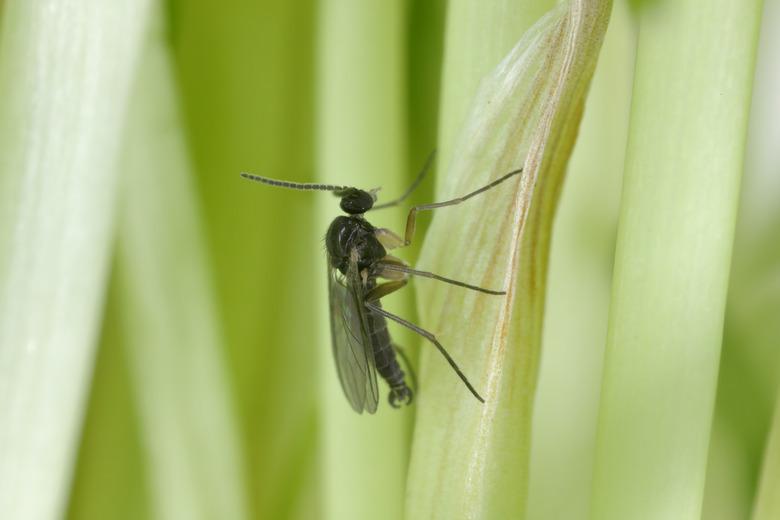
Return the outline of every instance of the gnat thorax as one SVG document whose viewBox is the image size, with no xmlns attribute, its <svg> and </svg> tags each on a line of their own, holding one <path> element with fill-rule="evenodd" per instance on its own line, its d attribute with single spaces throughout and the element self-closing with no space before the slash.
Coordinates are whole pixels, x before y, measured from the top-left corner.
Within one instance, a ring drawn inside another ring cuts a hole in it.
<svg viewBox="0 0 780 520">
<path fill-rule="evenodd" d="M 386 251 L 375 235 L 375 228 L 363 218 L 351 216 L 338 216 L 331 224 L 327 231 L 325 240 L 330 264 L 345 275 L 349 264 L 351 250 L 355 250 L 358 257 L 358 268 L 362 270 L 370 266 L 375 262 L 386 256 Z"/>
</svg>

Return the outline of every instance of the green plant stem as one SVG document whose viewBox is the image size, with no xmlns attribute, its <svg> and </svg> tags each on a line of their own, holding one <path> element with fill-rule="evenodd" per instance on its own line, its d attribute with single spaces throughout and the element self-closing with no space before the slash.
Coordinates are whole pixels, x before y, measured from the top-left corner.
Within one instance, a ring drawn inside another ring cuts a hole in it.
<svg viewBox="0 0 780 520">
<path fill-rule="evenodd" d="M 399 2 L 372 2 L 328 0 L 321 3 L 318 52 L 318 167 L 319 181 L 340 184 L 350 184 L 365 189 L 382 186 L 381 197 L 391 197 L 405 188 L 406 146 L 403 137 L 406 125 L 403 115 L 405 110 L 404 5 Z M 312 296 L 321 306 L 318 322 L 322 394 L 321 413 L 322 484 L 324 503 L 323 519 L 355 518 L 396 519 L 402 516 L 404 481 L 408 449 L 406 441 L 404 418 L 410 409 L 400 412 L 390 408 L 386 398 L 387 387 L 380 382 L 380 408 L 375 417 L 355 414 L 348 404 L 338 383 L 330 342 L 325 257 L 312 254 L 310 268 L 321 275 Z M 331 194 L 299 194 L 317 199 L 318 210 L 309 241 L 314 243 L 322 237 L 328 224 L 339 213 L 338 202 Z M 386 219 L 400 216 L 398 212 L 371 214 L 372 223 L 396 227 L 395 223 Z M 391 303 L 389 309 L 404 314 Z M 390 332 L 399 340 L 394 327 Z"/>
<path fill-rule="evenodd" d="M 700 517 L 707 454 L 743 154 L 761 2 L 757 0 L 736 3 L 725 0 L 710 3 L 705 11 L 695 0 L 653 2 L 640 9 L 636 73 L 616 257 L 599 426 L 592 506 L 593 518 L 608 519 L 673 517 L 680 519 Z"/>
<path fill-rule="evenodd" d="M 514 28 L 498 29 L 511 11 L 497 11 L 487 18 L 476 13 L 485 5 L 475 2 L 453 8 L 449 22 L 440 144 L 447 173 L 442 179 L 437 198 L 443 200 L 464 194 L 523 165 L 522 176 L 462 205 L 435 213 L 426 239 L 420 264 L 425 269 L 491 288 L 506 287 L 507 297 L 487 297 L 440 284 L 420 294 L 422 323 L 437 335 L 485 398 L 484 405 L 474 399 L 435 350 L 427 344 L 421 352 L 421 389 L 408 484 L 406 513 L 408 518 L 523 518 L 526 507 L 531 414 L 541 336 L 548 248 L 556 201 L 609 14 L 610 2 L 574 2 L 557 6 L 518 41 L 492 42 L 491 37 L 516 34 Z M 461 82 L 451 80 L 460 60 L 467 66 L 462 75 L 477 74 L 465 83 L 476 88 L 448 98 L 447 88 L 462 89 Z M 480 67 L 470 48 L 485 49 Z M 454 145 L 451 125 L 456 124 L 460 132 Z M 486 19 L 496 21 L 496 26 L 480 27 Z M 472 39 L 457 45 L 458 34 Z"/>
<path fill-rule="evenodd" d="M 539 381 L 534 404 L 529 493 L 528 518 L 534 520 L 588 518 L 602 366 L 609 307 L 611 272 L 630 107 L 635 37 L 631 15 L 625 0 L 615 4 L 586 104 L 584 115 L 563 188 L 552 237 Z"/>
<path fill-rule="evenodd" d="M 148 15 L 148 1 L 124 0 L 109 3 L 86 1 L 17 0 L 5 3 L 0 48 L 0 272 L 0 490 L 0 518 L 55 518 L 63 515 L 82 420 L 100 320 L 111 243 L 117 170 L 116 161 L 130 86 Z"/>
<path fill-rule="evenodd" d="M 243 465 L 223 355 L 223 343 L 217 320 L 195 194 L 177 105 L 169 51 L 159 15 L 144 53 L 129 120 L 122 175 L 123 196 L 118 228 L 119 236 L 118 260 L 120 316 L 139 414 L 143 443 L 148 459 L 148 481 L 157 518 L 248 518 Z"/>
<path fill-rule="evenodd" d="M 206 0 L 175 0 L 168 3 L 172 11 L 170 29 L 188 137 L 215 285 L 215 292 L 231 381 L 236 397 L 244 457 L 247 461 L 252 515 L 261 518 L 310 518 L 304 511 L 321 509 L 316 477 L 317 366 L 319 330 L 311 323 L 319 304 L 311 292 L 323 279 L 323 265 L 313 270 L 311 261 L 321 262 L 322 223 L 313 224 L 317 195 L 270 188 L 241 179 L 238 172 L 249 171 L 269 176 L 304 181 L 314 180 L 313 147 L 313 111 L 316 2 L 309 0 L 282 2 L 275 0 L 241 0 L 228 4 Z"/>
<path fill-rule="evenodd" d="M 763 458 L 767 456 L 767 441 L 777 397 L 777 386 L 780 379 L 780 351 L 777 347 L 780 334 L 780 279 L 776 272 L 780 264 L 780 207 L 777 203 L 778 177 L 777 145 L 780 134 L 776 92 L 780 91 L 780 78 L 777 66 L 780 47 L 780 2 L 765 2 L 762 17 L 746 150 L 745 171 L 741 186 L 741 195 L 730 278 L 712 438 L 709 450 L 703 516 L 708 519 L 748 518 L 756 503 L 756 494 Z M 760 502 L 770 497 L 762 492 Z M 770 470 L 765 461 L 764 471 Z"/>
</svg>

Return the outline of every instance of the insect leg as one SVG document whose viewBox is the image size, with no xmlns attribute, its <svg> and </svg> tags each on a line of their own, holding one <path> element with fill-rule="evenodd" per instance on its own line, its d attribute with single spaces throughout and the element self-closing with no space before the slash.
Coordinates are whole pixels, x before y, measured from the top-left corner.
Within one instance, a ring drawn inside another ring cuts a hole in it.
<svg viewBox="0 0 780 520">
<path fill-rule="evenodd" d="M 367 298 L 365 302 L 366 307 L 375 312 L 407 328 L 429 340 L 436 347 L 469 390 L 480 402 L 484 403 L 485 401 L 476 390 L 454 360 L 433 334 L 406 320 L 385 310 L 382 307 L 375 305 Z M 388 282 L 387 285 L 399 282 Z"/>
<path fill-rule="evenodd" d="M 404 239 L 391 230 L 384 228 L 378 228 L 374 231 L 376 237 L 383 246 L 387 249 L 393 249 L 405 246 Z"/>
<path fill-rule="evenodd" d="M 373 206 L 371 210 L 381 209 L 395 206 L 399 204 L 409 197 L 414 190 L 419 186 L 425 176 L 429 171 L 435 157 L 435 150 L 428 157 L 423 167 L 414 181 L 402 196 L 392 201 L 385 203 Z"/>
<path fill-rule="evenodd" d="M 366 294 L 365 299 L 366 302 L 370 302 L 378 300 L 404 287 L 408 283 L 406 279 L 401 280 L 395 280 L 383 283 L 377 285 Z"/>
<path fill-rule="evenodd" d="M 407 217 L 407 221 L 404 239 L 404 246 L 408 246 L 412 241 L 414 235 L 416 224 L 416 215 L 418 211 L 423 211 L 436 209 L 444 207 L 456 205 L 484 192 L 500 184 L 515 175 L 519 174 L 524 170 L 520 169 L 512 171 L 498 179 L 472 192 L 460 197 L 446 201 L 421 205 L 415 206 L 411 208 Z"/>
<path fill-rule="evenodd" d="M 404 267 L 405 265 L 401 259 L 387 255 L 379 262 L 377 262 L 373 265 L 371 270 L 372 276 L 380 277 L 391 281 L 404 280 L 408 279 L 409 275 L 400 269 L 390 269 L 386 268 L 386 265 L 397 265 Z"/>
<path fill-rule="evenodd" d="M 464 288 L 492 295 L 505 295 L 507 291 L 499 291 L 487 289 L 477 286 L 447 278 L 430 272 L 416 270 L 405 265 L 393 262 L 392 263 L 386 262 L 384 258 L 381 262 L 377 263 L 377 267 L 379 267 L 378 276 L 391 279 L 395 277 L 391 273 L 404 273 L 410 275 L 425 277 L 437 280 Z"/>
</svg>

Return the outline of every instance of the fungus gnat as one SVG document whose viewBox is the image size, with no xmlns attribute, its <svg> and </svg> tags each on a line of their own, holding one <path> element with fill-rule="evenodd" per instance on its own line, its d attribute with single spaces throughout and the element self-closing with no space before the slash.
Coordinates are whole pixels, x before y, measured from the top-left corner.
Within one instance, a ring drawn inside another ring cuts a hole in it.
<svg viewBox="0 0 780 520">
<path fill-rule="evenodd" d="M 375 227 L 366 220 L 365 212 L 398 205 L 408 197 L 422 180 L 432 161 L 431 156 L 415 181 L 400 198 L 375 206 L 377 189 L 366 191 L 354 187 L 323 184 L 288 182 L 245 173 L 240 175 L 250 180 L 273 186 L 299 190 L 329 191 L 341 199 L 340 207 L 346 214 L 335 218 L 328 228 L 325 238 L 327 252 L 332 349 L 341 386 L 353 409 L 359 413 L 376 411 L 379 395 L 376 372 L 386 381 L 390 388 L 388 399 L 392 407 L 411 403 L 413 395 L 396 357 L 396 351 L 403 357 L 402 351 L 392 342 L 387 327 L 387 318 L 424 337 L 436 347 L 475 398 L 484 403 L 483 399 L 447 351 L 433 334 L 383 308 L 379 300 L 406 285 L 409 275 L 427 277 L 468 289 L 492 295 L 505 295 L 504 291 L 489 290 L 428 272 L 415 270 L 398 258 L 387 254 L 386 250 L 408 246 L 413 240 L 417 212 L 459 204 L 496 186 L 523 171 L 518 169 L 464 196 L 446 201 L 415 206 L 410 209 L 403 238 L 388 229 Z"/>
</svg>

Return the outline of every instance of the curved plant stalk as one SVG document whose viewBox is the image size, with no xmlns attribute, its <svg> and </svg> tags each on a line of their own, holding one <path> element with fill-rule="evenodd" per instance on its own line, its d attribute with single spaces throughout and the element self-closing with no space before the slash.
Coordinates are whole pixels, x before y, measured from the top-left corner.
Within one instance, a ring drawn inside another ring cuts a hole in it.
<svg viewBox="0 0 780 520">
<path fill-rule="evenodd" d="M 440 210 L 435 215 L 423 249 L 422 268 L 483 286 L 508 290 L 506 298 L 466 293 L 461 288 L 438 285 L 432 292 L 421 295 L 422 322 L 435 333 L 486 398 L 483 406 L 468 393 L 433 347 L 423 351 L 420 395 L 407 494 L 408 518 L 520 518 L 525 514 L 530 422 L 540 343 L 548 249 L 553 216 L 565 166 L 575 139 L 585 97 L 606 26 L 611 3 L 607 1 L 576 1 L 558 6 L 535 25 L 482 83 L 452 156 L 443 158 L 448 169 L 437 198 L 446 199 L 468 192 L 523 165 L 524 175 L 460 206 Z"/>
<path fill-rule="evenodd" d="M 715 411 L 709 452 L 702 518 L 748 518 L 753 508 L 757 517 L 774 518 L 777 514 L 766 516 L 758 512 L 772 512 L 764 507 L 776 499 L 768 489 L 776 485 L 767 481 L 776 469 L 767 457 L 772 453 L 772 432 L 768 431 L 777 396 L 777 385 L 780 380 L 780 351 L 778 347 L 780 330 L 780 264 L 780 207 L 777 203 L 777 195 L 780 191 L 778 168 L 780 133 L 780 70 L 777 65 L 780 54 L 780 2 L 765 2 L 762 14 L 744 168 L 729 284 Z M 758 481 L 756 471 L 764 460 L 764 475 Z"/>
<path fill-rule="evenodd" d="M 509 52 L 528 29 L 543 15 L 556 5 L 556 0 L 535 0 L 519 2 L 515 0 L 495 0 L 488 3 L 471 0 L 453 0 L 448 3 L 447 8 L 444 49 L 445 53 L 442 69 L 441 107 L 439 130 L 439 170 L 445 171 L 466 120 L 473 109 L 473 101 L 481 82 Z M 440 175 L 437 180 L 441 182 L 447 177 Z"/>
<path fill-rule="evenodd" d="M 316 382 L 320 335 L 313 319 L 320 303 L 311 292 L 323 281 L 321 249 L 323 223 L 314 223 L 317 195 L 275 189 L 248 182 L 237 175 L 244 170 L 275 177 L 314 181 L 313 130 L 315 23 L 314 1 L 253 0 L 230 3 L 230 7 L 210 0 L 169 1 L 169 32 L 189 146 L 203 218 L 226 357 L 237 409 L 253 517 L 266 518 L 311 518 L 305 510 L 321 510 L 316 455 L 319 388 Z"/>
<path fill-rule="evenodd" d="M 122 181 L 124 196 L 118 224 L 119 241 L 118 266 L 120 316 L 139 414 L 143 443 L 147 456 L 148 479 L 154 511 L 159 518 L 247 518 L 243 463 L 222 356 L 224 351 L 215 313 L 199 219 L 174 88 L 166 38 L 159 16 L 140 67 L 129 121 Z"/>
<path fill-rule="evenodd" d="M 591 86 L 577 142 L 570 161 L 557 212 L 551 246 L 543 338 L 543 351 L 534 405 L 529 493 L 527 517 L 534 520 L 588 518 L 603 355 L 606 338 L 614 239 L 618 216 L 632 82 L 635 38 L 634 24 L 626 1 L 615 3 Z"/>
<path fill-rule="evenodd" d="M 130 86 L 147 17 L 149 1 L 121 0 L 116 2 L 19 0 L 4 4 L 2 36 L 0 47 L 0 303 L 0 518 L 52 518 L 60 516 L 66 506 L 69 477 L 72 470 L 100 320 L 111 240 L 117 172 L 115 164 Z"/>
<path fill-rule="evenodd" d="M 320 90 L 318 94 L 318 169 L 320 182 L 349 184 L 366 189 L 382 186 L 380 197 L 389 198 L 402 192 L 406 168 L 404 134 L 404 88 L 403 2 L 323 1 L 320 14 L 318 67 Z M 322 481 L 324 505 L 323 518 L 355 518 L 396 519 L 402 516 L 404 481 L 408 449 L 404 415 L 410 416 L 411 409 L 397 411 L 390 408 L 386 399 L 387 387 L 380 384 L 380 407 L 375 417 L 355 414 L 348 404 L 339 385 L 333 361 L 327 310 L 325 255 L 312 255 L 311 269 L 321 274 L 314 296 L 323 311 L 318 320 L 321 378 L 323 393 L 321 412 Z M 310 241 L 320 240 L 331 220 L 339 213 L 338 200 L 328 193 L 304 195 L 317 198 L 319 219 L 312 224 L 313 236 Z M 370 214 L 372 223 L 396 227 L 389 218 L 401 221 L 399 211 Z M 399 313 L 404 312 L 391 304 L 390 308 Z"/>
<path fill-rule="evenodd" d="M 735 221 L 761 5 L 760 0 L 736 3 L 723 0 L 710 3 L 705 11 L 693 0 L 654 2 L 640 10 L 637 59 L 621 213 L 619 225 L 595 467 L 592 517 L 608 519 L 671 517 L 681 519 L 700 518 Z"/>
</svg>

